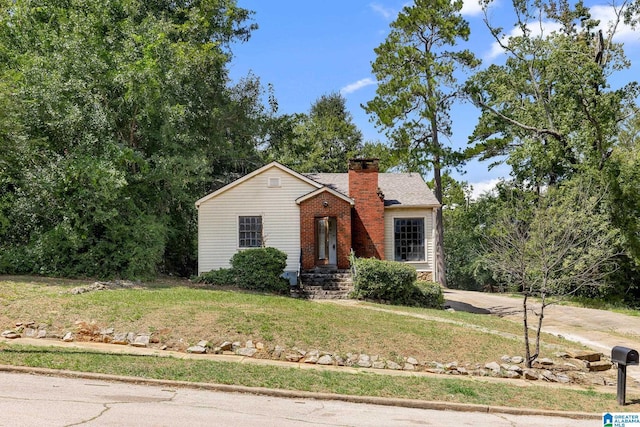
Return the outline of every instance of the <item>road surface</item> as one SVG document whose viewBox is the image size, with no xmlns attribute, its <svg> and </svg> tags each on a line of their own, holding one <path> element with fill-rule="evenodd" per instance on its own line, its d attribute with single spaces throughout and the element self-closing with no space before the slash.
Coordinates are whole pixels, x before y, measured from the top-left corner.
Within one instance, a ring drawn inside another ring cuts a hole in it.
<svg viewBox="0 0 640 427">
<path fill-rule="evenodd" d="M 601 425 L 599 420 L 579 420 L 557 417 L 526 416 L 469 412 L 441 411 L 325 400 L 293 399 L 182 388 L 141 385 L 85 379 L 51 377 L 18 373 L 0 372 L 0 426 L 119 426 L 259 426 L 263 427 L 318 426 L 462 426 L 488 427 L 589 426 Z"/>
</svg>

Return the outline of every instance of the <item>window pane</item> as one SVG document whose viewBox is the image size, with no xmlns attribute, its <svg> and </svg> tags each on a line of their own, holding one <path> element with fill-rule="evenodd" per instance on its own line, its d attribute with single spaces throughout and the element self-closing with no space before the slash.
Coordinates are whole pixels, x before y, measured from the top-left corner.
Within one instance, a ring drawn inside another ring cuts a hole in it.
<svg viewBox="0 0 640 427">
<path fill-rule="evenodd" d="M 395 220 L 394 229 L 394 249 L 396 261 L 425 261 L 425 243 L 424 218 L 403 218 Z"/>
<path fill-rule="evenodd" d="M 262 247 L 262 216 L 239 216 L 239 247 Z"/>
</svg>

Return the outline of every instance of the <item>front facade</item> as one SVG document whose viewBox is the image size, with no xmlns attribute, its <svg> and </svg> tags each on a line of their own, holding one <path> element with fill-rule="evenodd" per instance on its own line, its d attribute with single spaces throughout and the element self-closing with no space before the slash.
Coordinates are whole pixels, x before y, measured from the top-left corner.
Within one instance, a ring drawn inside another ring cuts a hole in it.
<svg viewBox="0 0 640 427">
<path fill-rule="evenodd" d="M 436 199 L 418 174 L 379 173 L 377 159 L 355 159 L 350 161 L 349 174 L 300 174 L 276 162 L 271 163 L 198 200 L 198 273 L 228 267 L 234 253 L 247 248 L 268 246 L 277 248 L 288 254 L 286 272 L 293 284 L 300 271 L 326 267 L 349 268 L 349 255 L 352 249 L 357 256 L 402 261 L 415 266 L 421 277 L 436 280 L 433 229 L 435 210 L 439 205 Z"/>
</svg>

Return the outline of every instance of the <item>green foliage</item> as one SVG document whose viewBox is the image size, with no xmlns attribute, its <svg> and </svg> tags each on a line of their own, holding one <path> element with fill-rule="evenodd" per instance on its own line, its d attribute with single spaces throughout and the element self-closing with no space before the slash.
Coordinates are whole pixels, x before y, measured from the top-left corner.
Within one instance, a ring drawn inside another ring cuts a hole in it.
<svg viewBox="0 0 640 427">
<path fill-rule="evenodd" d="M 372 258 L 356 258 L 355 265 L 354 289 L 353 294 L 355 298 L 385 301 L 395 304 L 405 304 L 409 303 L 414 292 L 413 284 L 416 281 L 417 275 L 415 268 L 407 264 L 394 261 L 385 261 Z"/>
<path fill-rule="evenodd" d="M 633 110 L 638 91 L 637 83 L 633 82 L 613 91 L 607 82 L 613 72 L 629 67 L 621 45 L 611 42 L 615 33 L 599 34 L 587 8 L 581 3 L 551 0 L 542 2 L 526 1 L 515 3 L 519 18 L 516 25 L 522 28 L 528 27 L 543 19 L 556 24 L 560 30 L 540 36 L 526 30 L 523 35 L 506 38 L 505 52 L 508 56 L 504 65 L 492 65 L 477 74 L 467 82 L 466 92 L 474 103 L 483 111 L 472 138 L 477 144 L 473 150 L 483 158 L 497 158 L 512 166 L 513 175 L 518 181 L 537 188 L 556 183 L 586 168 L 601 170 L 607 162 L 624 118 Z M 502 35 L 501 28 L 492 28 L 495 37 L 500 40 Z"/>
<path fill-rule="evenodd" d="M 308 115 L 301 114 L 291 117 L 290 128 L 290 139 L 285 139 L 272 141 L 268 151 L 270 157 L 300 172 L 346 172 L 349 159 L 355 157 L 362 149 L 362 135 L 353 122 L 351 114 L 346 110 L 346 100 L 340 93 L 334 93 L 322 96 L 312 105 Z"/>
<path fill-rule="evenodd" d="M 437 283 L 419 280 L 414 283 L 414 294 L 410 302 L 415 306 L 427 308 L 442 308 L 444 304 L 444 297 L 442 287 Z"/>
<path fill-rule="evenodd" d="M 255 25 L 246 22 L 252 13 L 236 6 L 235 0 L 206 0 L 167 2 L 147 2 L 139 0 L 40 2 L 20 1 L 0 3 L 0 220 L 0 271 L 47 273 L 51 275 L 148 277 L 160 272 L 188 275 L 194 269 L 196 257 L 196 214 L 193 201 L 262 163 L 257 148 L 266 123 L 259 80 L 250 75 L 233 87 L 228 84 L 227 68 L 231 42 L 247 40 Z"/>
<path fill-rule="evenodd" d="M 232 269 L 235 277 L 235 281 L 239 287 L 259 291 L 265 291 L 279 293 L 286 293 L 289 289 L 289 282 L 282 276 L 286 267 L 287 254 L 275 248 L 269 247 L 248 249 L 235 253 L 231 260 Z"/>
<path fill-rule="evenodd" d="M 236 279 L 234 270 L 229 268 L 222 268 L 218 270 L 214 270 L 207 272 L 203 273 L 192 280 L 196 283 L 203 283 L 210 284 L 214 286 L 232 286 L 236 284 Z"/>
</svg>

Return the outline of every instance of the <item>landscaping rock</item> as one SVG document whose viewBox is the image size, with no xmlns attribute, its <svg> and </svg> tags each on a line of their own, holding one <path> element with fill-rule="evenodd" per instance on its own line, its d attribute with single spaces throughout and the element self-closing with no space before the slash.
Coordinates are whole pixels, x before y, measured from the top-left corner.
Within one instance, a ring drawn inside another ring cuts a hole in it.
<svg viewBox="0 0 640 427">
<path fill-rule="evenodd" d="M 44 329 L 39 329 L 37 333 L 37 338 L 46 338 L 47 336 L 47 331 Z"/>
<path fill-rule="evenodd" d="M 358 358 L 357 364 L 359 367 L 368 368 L 372 366 L 372 363 L 369 355 L 365 354 L 361 354 Z"/>
<path fill-rule="evenodd" d="M 222 351 L 231 351 L 232 349 L 233 344 L 232 343 L 228 341 L 224 341 L 221 345 L 220 343 L 220 347 Z"/>
<path fill-rule="evenodd" d="M 207 348 L 204 346 L 199 345 L 195 345 L 195 346 L 188 347 L 187 350 L 188 353 L 199 354 L 204 354 L 207 352 Z"/>
<path fill-rule="evenodd" d="M 589 362 L 587 366 L 588 370 L 592 372 L 596 372 L 610 370 L 613 365 L 611 362 L 607 361 L 598 361 L 594 362 Z"/>
<path fill-rule="evenodd" d="M 302 358 L 303 356 L 298 353 L 290 353 L 286 355 L 286 360 L 292 362 L 299 362 Z"/>
<path fill-rule="evenodd" d="M 528 380 L 538 380 L 539 378 L 539 377 L 536 371 L 530 370 L 528 369 L 523 372 L 523 377 Z"/>
<path fill-rule="evenodd" d="M 523 370 L 520 366 L 516 365 L 508 365 L 506 369 L 507 371 L 514 372 L 518 373 L 519 375 L 522 374 Z"/>
<path fill-rule="evenodd" d="M 396 370 L 400 370 L 401 368 L 401 366 L 397 363 L 393 361 L 386 361 L 386 367 L 387 369 Z"/>
<path fill-rule="evenodd" d="M 250 348 L 242 347 L 236 350 L 236 354 L 241 355 L 239 356 L 253 357 L 257 351 L 258 350 L 254 348 Z"/>
<path fill-rule="evenodd" d="M 418 365 L 419 363 L 417 359 L 413 357 L 408 357 L 406 360 L 407 363 L 414 365 Z"/>
<path fill-rule="evenodd" d="M 553 360 L 552 360 L 548 358 L 542 358 L 537 360 L 537 363 L 544 366 L 550 366 L 554 364 Z"/>
<path fill-rule="evenodd" d="M 127 339 L 127 334 L 125 333 L 115 333 L 112 342 L 114 344 L 122 345 L 126 345 L 129 343 Z"/>
<path fill-rule="evenodd" d="M 137 335 L 131 345 L 135 347 L 148 347 L 148 346 L 150 342 L 150 336 L 145 334 L 139 334 L 141 335 Z"/>
<path fill-rule="evenodd" d="M 331 365 L 333 364 L 333 360 L 331 356 L 332 355 L 324 354 L 326 355 L 322 355 L 317 361 L 317 364 L 320 365 Z"/>
<path fill-rule="evenodd" d="M 511 357 L 507 355 L 503 355 L 501 358 L 501 362 L 502 361 L 505 363 L 511 363 Z"/>
<path fill-rule="evenodd" d="M 455 372 L 457 372 L 461 375 L 469 375 L 469 373 L 466 368 L 462 367 L 457 367 L 455 370 Z"/>
<path fill-rule="evenodd" d="M 568 352 L 569 356 L 574 359 L 583 360 L 589 362 L 596 362 L 601 360 L 601 353 L 598 353 L 590 351 L 575 351 L 573 352 Z"/>
<path fill-rule="evenodd" d="M 414 371 L 415 369 L 415 365 L 411 363 L 407 362 L 406 362 L 403 367 L 403 370 L 408 371 Z"/>
<path fill-rule="evenodd" d="M 8 330 L 1 333 L 2 337 L 9 339 L 16 339 L 21 337 L 21 335 L 12 330 Z"/>
<path fill-rule="evenodd" d="M 62 340 L 65 342 L 72 342 L 74 339 L 74 337 L 72 333 L 71 332 L 67 332 L 63 337 Z"/>
<path fill-rule="evenodd" d="M 273 357 L 277 359 L 280 359 L 285 350 L 285 348 L 281 346 L 277 345 L 276 345 L 273 352 Z"/>
<path fill-rule="evenodd" d="M 505 378 L 512 378 L 510 379 L 520 378 L 521 374 L 515 371 L 506 371 L 502 373 L 501 376 Z"/>
<path fill-rule="evenodd" d="M 490 363 L 485 364 L 484 368 L 490 370 L 495 374 L 499 373 L 501 369 L 500 365 L 498 363 L 494 362 L 490 362 Z"/>
<path fill-rule="evenodd" d="M 379 369 L 384 369 L 385 367 L 385 362 L 381 360 L 379 360 L 372 363 L 372 368 Z"/>
<path fill-rule="evenodd" d="M 520 356 L 515 356 L 511 357 L 511 363 L 516 364 L 520 364 L 524 362 L 524 358 Z"/>
</svg>

